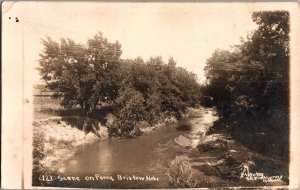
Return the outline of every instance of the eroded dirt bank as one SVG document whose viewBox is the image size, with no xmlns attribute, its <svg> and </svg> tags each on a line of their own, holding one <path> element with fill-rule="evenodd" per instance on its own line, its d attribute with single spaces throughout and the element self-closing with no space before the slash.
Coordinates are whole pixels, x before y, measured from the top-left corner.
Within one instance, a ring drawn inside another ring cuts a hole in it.
<svg viewBox="0 0 300 190">
<path fill-rule="evenodd" d="M 43 158 L 40 160 L 40 164 L 44 167 L 48 167 L 55 170 L 59 170 L 63 161 L 70 159 L 75 153 L 78 147 L 96 142 L 99 138 L 91 132 L 87 133 L 73 126 L 69 123 L 60 117 L 52 117 L 45 119 L 37 120 L 33 122 L 34 138 L 40 144 L 33 146 L 39 146 L 33 148 L 40 148 L 41 154 L 43 154 Z M 100 134 L 100 138 L 106 138 L 108 137 L 107 128 L 99 125 L 98 133 Z"/>
</svg>

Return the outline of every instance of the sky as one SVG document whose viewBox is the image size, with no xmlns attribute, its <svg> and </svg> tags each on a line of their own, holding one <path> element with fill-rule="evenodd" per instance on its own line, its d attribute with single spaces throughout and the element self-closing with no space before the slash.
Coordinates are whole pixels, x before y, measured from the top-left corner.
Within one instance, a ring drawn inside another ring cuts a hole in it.
<svg viewBox="0 0 300 190">
<path fill-rule="evenodd" d="M 135 58 L 139 56 L 146 60 L 153 56 L 161 56 L 165 62 L 169 57 L 173 57 L 179 66 L 181 66 L 197 74 L 199 82 L 204 82 L 205 78 L 203 69 L 207 60 L 212 54 L 215 49 L 231 49 L 232 45 L 239 44 L 241 37 L 246 37 L 247 33 L 254 30 L 256 26 L 251 19 L 251 15 L 253 10 L 253 6 L 243 6 L 233 3 L 229 4 L 211 3 L 131 3 L 61 2 L 19 2 L 12 5 L 5 5 L 3 17 L 4 23 L 8 30 L 14 29 L 19 32 L 19 37 L 23 42 L 25 67 L 33 74 L 29 75 L 34 83 L 40 83 L 40 78 L 36 69 L 38 65 L 39 54 L 43 48 L 40 40 L 48 36 L 58 41 L 61 38 L 69 38 L 84 44 L 98 32 L 102 32 L 104 36 L 111 42 L 118 40 L 122 47 L 122 53 L 121 58 Z M 19 20 L 18 24 L 11 22 L 16 16 Z M 10 21 L 6 17 L 11 17 Z"/>
</svg>

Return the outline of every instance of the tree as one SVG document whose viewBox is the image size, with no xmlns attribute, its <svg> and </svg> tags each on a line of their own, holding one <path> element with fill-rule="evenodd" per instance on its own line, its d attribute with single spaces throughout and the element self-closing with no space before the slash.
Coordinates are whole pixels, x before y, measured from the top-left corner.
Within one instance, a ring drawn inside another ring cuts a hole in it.
<svg viewBox="0 0 300 190">
<path fill-rule="evenodd" d="M 114 112 L 115 118 L 111 126 L 109 126 L 109 131 L 112 136 L 126 136 L 124 137 L 132 136 L 137 124 L 144 119 L 145 110 L 144 107 L 144 99 L 141 93 L 137 91 L 131 87 L 124 87 L 119 94 L 119 95 L 116 101 L 116 108 Z"/>
<path fill-rule="evenodd" d="M 60 44 L 49 38 L 43 40 L 44 50 L 41 54 L 40 65 L 39 69 L 42 77 L 48 87 L 56 92 L 55 96 L 61 98 L 61 104 L 65 107 L 73 107 L 80 106 L 86 119 L 83 125 L 93 130 L 97 135 L 97 124 L 92 122 L 91 117 L 97 117 L 96 109 L 103 103 L 108 104 L 114 108 L 113 112 L 115 120 L 109 128 L 110 134 L 118 136 L 132 136 L 139 122 L 144 121 L 153 126 L 166 117 L 174 116 L 180 119 L 189 106 L 196 106 L 199 102 L 199 91 L 200 87 L 197 81 L 196 75 L 183 68 L 176 66 L 176 61 L 172 58 L 169 59 L 168 63 L 164 63 L 161 57 L 153 57 L 145 62 L 140 57 L 133 59 L 121 60 L 121 46 L 118 42 L 112 43 L 108 42 L 101 33 L 97 33 L 93 38 L 88 40 L 86 45 L 79 44 L 69 39 L 61 39 Z"/>
<path fill-rule="evenodd" d="M 233 52 L 222 50 L 217 49 L 207 61 L 206 63 L 206 67 L 204 68 L 207 80 L 209 85 L 206 86 L 204 94 L 208 96 L 213 97 L 214 102 L 217 107 L 221 112 L 223 116 L 228 117 L 228 111 L 232 110 L 232 106 L 233 106 L 232 102 L 234 101 L 229 94 L 233 95 L 236 91 L 234 90 L 238 84 L 236 82 L 239 78 L 238 74 L 242 71 L 235 66 L 239 58 L 237 54 Z"/>
<path fill-rule="evenodd" d="M 93 37 L 95 38 L 88 40 L 87 46 L 76 43 L 72 40 L 68 39 L 61 39 L 60 44 L 48 37 L 42 41 L 44 48 L 43 52 L 40 54 L 39 67 L 40 74 L 48 87 L 56 92 L 55 96 L 61 98 L 61 104 L 65 107 L 74 107 L 79 105 L 82 109 L 85 116 L 95 110 L 100 101 L 109 101 L 113 100 L 117 97 L 118 83 L 117 77 L 121 52 L 121 47 L 119 43 L 109 43 L 106 38 L 104 38 L 100 32 Z"/>
<path fill-rule="evenodd" d="M 117 40 L 115 43 L 109 43 L 106 38 L 104 38 L 102 34 L 98 32 L 93 39 L 89 39 L 88 42 L 87 54 L 89 59 L 89 64 L 93 69 L 95 77 L 96 84 L 94 88 L 95 93 L 94 98 L 94 104 L 97 105 L 98 101 L 114 101 L 117 97 L 120 86 L 119 82 L 120 78 L 119 74 L 120 68 L 120 61 L 121 63 L 120 57 L 122 53 L 121 46 Z"/>
<path fill-rule="evenodd" d="M 261 138 L 260 134 L 264 134 L 264 141 L 272 147 L 265 147 L 265 150 L 274 150 L 275 154 L 287 155 L 289 114 L 288 107 L 289 87 L 288 89 L 289 79 L 288 75 L 289 63 L 289 17 L 288 12 L 282 11 L 276 11 L 270 12 L 267 11 L 263 12 L 255 12 L 252 16 L 253 20 L 259 27 L 249 35 L 246 40 L 242 39 L 240 45 L 236 45 L 234 51 L 227 51 L 217 50 L 208 60 L 205 69 L 208 83 L 205 87 L 206 94 L 213 97 L 215 104 L 221 113 L 233 127 L 233 131 L 238 138 L 243 141 L 253 142 L 255 138 Z"/>
</svg>

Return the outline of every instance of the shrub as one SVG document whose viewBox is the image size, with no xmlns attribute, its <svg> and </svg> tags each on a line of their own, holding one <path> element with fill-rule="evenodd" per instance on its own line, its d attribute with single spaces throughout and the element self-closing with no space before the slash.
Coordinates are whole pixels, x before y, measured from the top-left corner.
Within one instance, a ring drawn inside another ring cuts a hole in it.
<svg viewBox="0 0 300 190">
<path fill-rule="evenodd" d="M 137 125 L 138 123 L 144 119 L 145 112 L 144 107 L 144 99 L 141 93 L 137 91 L 130 87 L 125 87 L 120 93 L 116 101 L 117 105 L 118 105 L 116 109 L 114 114 L 115 118 L 111 125 L 110 125 L 108 130 L 110 134 L 110 136 L 123 136 L 127 137 L 134 136 L 136 132 L 137 130 L 138 132 Z"/>
<path fill-rule="evenodd" d="M 32 185 L 35 186 L 53 186 L 51 185 L 60 186 L 68 186 L 68 182 L 60 182 L 55 180 L 53 181 L 40 180 L 40 179 L 42 175 L 47 176 L 56 176 L 62 173 L 56 170 L 42 165 L 41 162 L 45 157 L 44 147 L 45 137 L 44 133 L 40 131 L 35 131 L 33 137 L 33 160 L 32 179 Z"/>
<path fill-rule="evenodd" d="M 196 186 L 198 182 L 195 178 L 194 180 L 193 176 L 192 169 L 190 164 L 186 157 L 181 156 L 177 156 L 174 160 L 170 162 L 169 167 L 166 173 L 167 174 L 169 178 L 169 182 L 173 187 L 180 188 L 191 188 L 196 187 Z"/>
<path fill-rule="evenodd" d="M 152 93 L 148 98 L 146 101 L 146 109 L 147 113 L 145 117 L 145 121 L 149 123 L 152 126 L 158 123 L 162 114 L 159 112 L 161 112 L 160 97 L 159 93 Z"/>
</svg>

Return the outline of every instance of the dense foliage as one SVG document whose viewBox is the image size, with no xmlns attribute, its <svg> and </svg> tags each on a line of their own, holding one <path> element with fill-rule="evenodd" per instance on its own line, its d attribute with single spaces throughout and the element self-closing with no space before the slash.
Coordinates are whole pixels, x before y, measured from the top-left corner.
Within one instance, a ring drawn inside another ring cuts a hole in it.
<svg viewBox="0 0 300 190">
<path fill-rule="evenodd" d="M 55 42 L 49 37 L 45 40 L 43 40 L 44 50 L 40 55 L 40 66 L 39 68 L 42 78 L 50 89 L 55 91 L 57 96 L 62 98 L 62 105 L 65 107 L 72 107 L 78 105 L 84 110 L 85 114 L 93 111 L 100 101 L 114 100 L 117 95 L 117 83 L 111 82 L 116 78 L 121 52 L 121 47 L 119 43 L 110 43 L 99 33 L 89 40 L 88 41 L 86 46 L 76 43 L 69 39 L 61 39 L 60 43 Z"/>
<path fill-rule="evenodd" d="M 166 117 L 172 117 L 180 118 L 189 106 L 195 106 L 199 103 L 200 89 L 196 75 L 183 68 L 177 66 L 173 58 L 169 59 L 168 63 L 164 63 L 161 57 L 154 57 L 147 61 L 140 58 L 124 60 L 120 59 L 121 53 L 121 46 L 118 42 L 112 43 L 108 42 L 101 33 L 98 33 L 84 45 L 76 43 L 69 39 L 61 39 L 60 43 L 56 42 L 50 38 L 43 40 L 44 50 L 41 54 L 39 71 L 48 88 L 56 92 L 55 96 L 61 99 L 61 103 L 65 108 L 79 106 L 86 117 L 95 116 L 95 112 L 103 106 L 111 106 L 113 109 L 114 121 L 108 126 L 111 134 L 117 136 L 132 136 L 139 122 L 145 121 L 152 126 L 156 124 Z"/>
<path fill-rule="evenodd" d="M 205 69 L 208 82 L 204 89 L 206 95 L 213 98 L 213 102 L 221 113 L 226 126 L 232 126 L 232 132 L 236 138 L 260 150 L 282 156 L 288 155 L 289 111 L 288 101 L 289 93 L 289 77 L 288 73 L 289 69 L 289 16 L 288 12 L 278 11 L 273 12 L 255 12 L 252 16 L 253 21 L 258 25 L 257 29 L 249 35 L 246 40 L 242 39 L 241 44 L 236 46 L 233 51 L 216 50 L 208 60 Z"/>
</svg>

